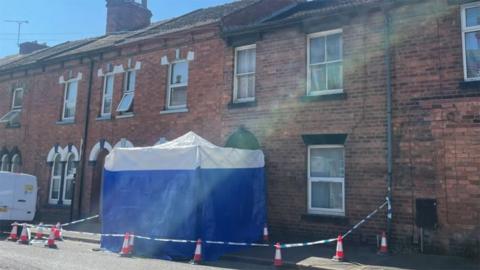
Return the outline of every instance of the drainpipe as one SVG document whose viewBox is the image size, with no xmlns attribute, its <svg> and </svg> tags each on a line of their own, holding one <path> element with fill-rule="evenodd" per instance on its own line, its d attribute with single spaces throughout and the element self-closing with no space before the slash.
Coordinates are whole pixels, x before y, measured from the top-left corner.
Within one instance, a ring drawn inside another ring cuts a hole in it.
<svg viewBox="0 0 480 270">
<path fill-rule="evenodd" d="M 384 29 L 385 33 L 385 41 L 384 45 L 385 55 L 386 81 L 386 87 L 387 131 L 386 129 L 387 137 L 387 197 L 391 205 L 392 199 L 392 169 L 393 165 L 392 152 L 392 89 L 391 59 L 390 46 L 391 31 L 390 27 L 391 19 L 389 12 L 390 1 L 386 0 L 385 3 L 384 13 L 385 19 L 385 25 Z M 391 216 L 392 212 L 391 208 L 387 215 L 387 236 L 390 244 L 392 228 Z"/>
<path fill-rule="evenodd" d="M 85 176 L 86 158 L 87 160 L 86 153 L 86 149 L 88 144 L 89 118 L 91 98 L 93 83 L 94 69 L 95 61 L 90 57 L 90 66 L 89 77 L 87 97 L 86 104 L 85 118 L 83 136 L 83 146 L 81 150 L 82 151 L 81 155 L 82 159 L 81 158 L 80 181 L 79 185 L 80 191 L 79 190 L 78 208 L 78 217 L 81 217 L 81 209 L 83 198 L 84 180 Z"/>
</svg>

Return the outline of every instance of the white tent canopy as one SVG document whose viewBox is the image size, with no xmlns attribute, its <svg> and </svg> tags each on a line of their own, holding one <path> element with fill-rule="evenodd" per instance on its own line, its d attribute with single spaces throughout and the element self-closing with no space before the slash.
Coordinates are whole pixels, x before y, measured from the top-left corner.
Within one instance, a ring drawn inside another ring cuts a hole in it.
<svg viewBox="0 0 480 270">
<path fill-rule="evenodd" d="M 148 147 L 126 148 L 116 148 L 107 156 L 105 164 L 105 169 L 112 171 L 141 171 L 164 170 L 192 170 L 197 168 L 212 169 L 254 168 L 264 167 L 264 156 L 262 150 L 248 150 L 220 147 L 213 144 L 193 132 L 189 132 L 184 135 L 172 141 L 159 145 Z"/>
</svg>

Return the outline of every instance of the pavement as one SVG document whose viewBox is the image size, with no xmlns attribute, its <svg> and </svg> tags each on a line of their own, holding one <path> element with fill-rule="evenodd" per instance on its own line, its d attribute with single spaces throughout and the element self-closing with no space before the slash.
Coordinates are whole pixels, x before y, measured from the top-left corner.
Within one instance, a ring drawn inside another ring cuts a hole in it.
<svg viewBox="0 0 480 270">
<path fill-rule="evenodd" d="M 388 255 L 385 256 L 377 255 L 375 247 L 363 247 L 352 245 L 346 240 L 344 243 L 344 249 L 346 260 L 345 262 L 334 262 L 331 259 L 335 252 L 335 243 L 313 246 L 282 249 L 282 255 L 284 266 L 287 268 L 303 269 L 301 268 L 331 270 L 375 270 L 379 269 L 396 270 L 414 269 L 425 270 L 449 270 L 453 269 L 470 270 L 480 270 L 480 262 L 469 260 L 465 258 L 450 256 L 429 255 L 416 253 Z M 255 267 L 250 269 L 261 269 L 261 267 L 271 267 L 273 260 L 275 250 L 271 247 L 251 247 L 238 252 L 223 256 L 221 261 L 227 261 L 239 263 L 243 263 L 255 265 Z M 100 238 L 98 235 L 65 230 L 63 234 L 64 239 L 93 243 L 98 245 Z"/>
<path fill-rule="evenodd" d="M 212 263 L 199 265 L 193 265 L 186 262 L 176 262 L 152 259 L 138 258 L 123 258 L 114 253 L 99 251 L 97 244 L 66 240 L 61 242 L 57 242 L 58 249 L 53 249 L 45 248 L 43 242 L 35 242 L 28 246 L 6 241 L 0 240 L 0 269 L 11 270 L 82 270 L 86 269 L 93 270 L 129 270 L 134 269 L 138 270 L 149 269 L 180 270 L 203 269 L 221 270 L 226 269 L 253 269 L 268 270 L 273 268 L 270 266 L 261 266 L 242 262 L 220 261 Z"/>
</svg>

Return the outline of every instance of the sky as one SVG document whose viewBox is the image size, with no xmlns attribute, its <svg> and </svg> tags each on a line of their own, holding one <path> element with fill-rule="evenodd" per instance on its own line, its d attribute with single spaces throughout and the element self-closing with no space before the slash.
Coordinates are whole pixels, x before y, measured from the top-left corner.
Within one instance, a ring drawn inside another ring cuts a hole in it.
<svg viewBox="0 0 480 270">
<path fill-rule="evenodd" d="M 21 25 L 21 33 L 20 42 L 37 40 L 40 43 L 46 43 L 50 46 L 70 40 L 74 40 L 101 35 L 105 34 L 106 18 L 106 0 L 0 0 L 0 57 L 18 53 L 17 38 L 17 31 L 18 27 L 17 23 L 5 22 L 5 20 L 26 20 L 30 23 Z M 181 15 L 193 10 L 231 2 L 234 0 L 148 0 L 149 9 L 153 12 L 152 22 Z"/>
</svg>

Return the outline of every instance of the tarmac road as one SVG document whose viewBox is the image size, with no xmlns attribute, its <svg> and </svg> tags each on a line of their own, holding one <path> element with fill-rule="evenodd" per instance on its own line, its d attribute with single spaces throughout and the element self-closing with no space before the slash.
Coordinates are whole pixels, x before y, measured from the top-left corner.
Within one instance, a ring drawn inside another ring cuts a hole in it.
<svg viewBox="0 0 480 270">
<path fill-rule="evenodd" d="M 0 241 L 0 269 L 17 270 L 78 270 L 82 269 L 97 270 L 106 270 L 110 269 L 114 270 L 151 269 L 224 269 L 272 269 L 272 266 L 255 265 L 228 261 L 221 261 L 206 265 L 192 265 L 188 263 L 183 263 L 160 260 L 137 258 L 121 258 L 116 254 L 100 251 L 93 251 L 99 245 L 87 243 L 67 240 L 62 242 L 57 242 L 59 250 L 44 248 L 42 243 L 37 243 L 27 246 L 5 241 Z"/>
</svg>

